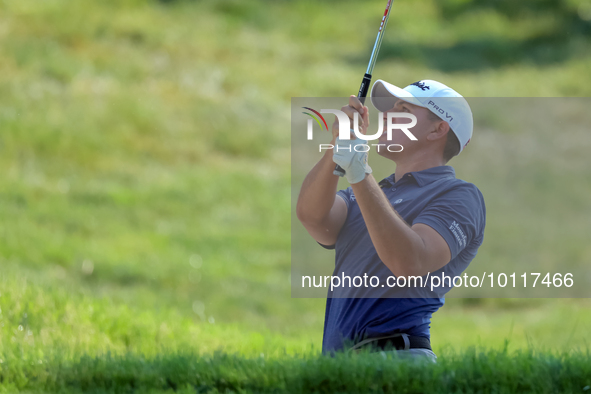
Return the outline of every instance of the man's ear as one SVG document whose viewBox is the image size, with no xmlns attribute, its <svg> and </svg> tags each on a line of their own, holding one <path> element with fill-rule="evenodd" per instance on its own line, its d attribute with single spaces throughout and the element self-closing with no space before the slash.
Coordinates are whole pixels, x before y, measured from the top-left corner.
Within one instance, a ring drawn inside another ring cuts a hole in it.
<svg viewBox="0 0 591 394">
<path fill-rule="evenodd" d="M 450 127 L 447 121 L 440 121 L 436 123 L 436 128 L 430 132 L 427 136 L 427 140 L 432 141 L 438 140 L 447 136 L 447 134 L 450 130 Z"/>
</svg>

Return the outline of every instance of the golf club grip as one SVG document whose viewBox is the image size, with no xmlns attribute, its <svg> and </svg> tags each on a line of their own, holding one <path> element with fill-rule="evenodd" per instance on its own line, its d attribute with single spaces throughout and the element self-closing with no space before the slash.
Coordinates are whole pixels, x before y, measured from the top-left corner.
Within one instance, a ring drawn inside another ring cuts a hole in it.
<svg viewBox="0 0 591 394">
<path fill-rule="evenodd" d="M 372 75 L 370 74 L 365 73 L 357 96 L 363 104 L 364 104 L 368 91 L 370 83 L 371 83 Z"/>
<path fill-rule="evenodd" d="M 370 83 L 371 83 L 372 75 L 365 73 L 357 96 L 360 100 L 362 104 L 364 104 L 368 91 Z M 340 177 L 344 177 L 346 173 L 344 169 L 336 163 L 333 174 Z"/>
</svg>

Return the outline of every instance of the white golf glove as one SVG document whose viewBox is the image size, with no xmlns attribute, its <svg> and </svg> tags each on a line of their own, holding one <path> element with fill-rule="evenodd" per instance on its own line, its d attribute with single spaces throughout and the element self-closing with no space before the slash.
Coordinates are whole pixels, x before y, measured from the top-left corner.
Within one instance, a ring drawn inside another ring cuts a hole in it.
<svg viewBox="0 0 591 394">
<path fill-rule="evenodd" d="M 356 148 L 360 151 L 355 151 L 355 146 L 367 144 L 367 140 L 359 139 L 342 140 L 337 137 L 333 153 L 333 161 L 344 169 L 346 173 L 345 175 L 350 184 L 354 184 L 360 182 L 364 179 L 366 174 L 372 173 L 372 169 L 368 164 L 368 152 L 364 152 L 362 151 L 368 148 L 363 147 Z"/>
</svg>

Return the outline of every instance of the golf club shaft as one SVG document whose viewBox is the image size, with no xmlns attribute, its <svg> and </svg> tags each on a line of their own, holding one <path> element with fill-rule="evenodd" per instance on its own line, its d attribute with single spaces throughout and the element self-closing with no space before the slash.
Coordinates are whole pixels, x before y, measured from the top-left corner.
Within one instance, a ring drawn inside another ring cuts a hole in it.
<svg viewBox="0 0 591 394">
<path fill-rule="evenodd" d="M 384 13 L 373 49 L 371 55 L 366 72 L 364 76 L 357 96 L 363 105 L 365 101 L 371 81 L 373 71 L 381 45 L 391 10 L 393 0 L 388 0 L 388 2 Z M 345 170 L 337 164 L 333 173 L 341 177 L 345 176 Z"/>
</svg>

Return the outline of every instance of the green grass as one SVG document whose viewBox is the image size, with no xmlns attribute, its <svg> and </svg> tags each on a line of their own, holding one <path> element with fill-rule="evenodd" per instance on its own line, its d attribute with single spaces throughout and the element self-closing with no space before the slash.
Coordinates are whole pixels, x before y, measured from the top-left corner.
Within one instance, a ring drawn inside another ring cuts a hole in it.
<svg viewBox="0 0 591 394">
<path fill-rule="evenodd" d="M 296 96 L 345 96 L 357 90 L 383 5 L 381 1 L 336 3 L 304 1 L 179 1 L 1 0 L 0 5 L 0 285 L 0 386 L 9 392 L 15 389 L 75 392 L 112 378 L 122 392 L 134 374 L 138 388 L 172 388 L 156 376 L 167 377 L 180 388 L 203 386 L 203 390 L 266 391 L 288 387 L 305 392 L 319 384 L 326 391 L 347 391 L 333 381 L 321 382 L 330 370 L 348 384 L 361 358 L 339 362 L 317 357 L 322 333 L 324 300 L 290 298 L 290 98 Z M 517 22 L 504 13 L 483 9 L 466 14 L 461 21 L 449 18 L 435 1 L 404 1 L 398 1 L 374 76 L 402 83 L 428 78 L 440 79 L 468 96 L 589 96 L 591 92 L 589 41 L 575 33 L 562 45 L 535 41 L 540 32 L 560 27 L 551 16 L 525 15 Z M 547 383 L 547 392 L 582 390 L 585 354 L 553 357 L 547 354 L 588 348 L 590 300 L 451 300 L 432 320 L 434 350 L 448 354 L 425 382 L 400 380 L 423 390 L 464 391 L 477 390 L 480 362 L 450 354 L 477 346 L 502 352 L 508 339 L 508 353 L 490 354 L 506 365 L 507 383 L 500 382 L 498 392 L 518 387 L 531 392 Z M 566 216 L 574 218 L 580 234 L 588 234 L 586 182 L 571 190 L 566 202 L 558 191 L 559 181 L 543 182 L 546 168 L 531 165 L 546 158 L 544 152 L 534 152 L 534 160 L 519 167 L 519 187 L 505 193 L 511 169 L 511 152 L 504 152 L 498 167 L 469 166 L 469 157 L 457 159 L 458 173 L 482 187 L 491 211 L 503 214 L 490 221 L 479 263 L 540 257 L 521 222 L 531 219 L 539 230 Z M 584 235 L 569 242 L 554 242 L 552 255 L 584 263 L 591 254 Z M 586 176 L 586 138 L 563 155 L 581 163 L 572 176 Z M 490 145 L 501 137 L 493 133 L 470 145 L 484 144 L 471 155 L 496 154 Z M 373 381 L 377 392 L 387 377 L 368 372 L 354 387 Z M 511 362 L 532 373 L 521 384 Z M 442 381 L 444 371 L 457 367 L 460 374 Z M 531 241 L 524 245 L 503 242 L 510 236 Z M 557 378 L 544 375 L 555 366 L 565 372 Z M 548 217 L 538 214 L 547 206 L 560 208 Z M 210 370 L 197 381 L 193 370 Z M 211 356 L 217 350 L 237 356 Z M 540 186 L 546 194 L 535 204 Z M 385 372 L 399 370 L 385 362 Z M 260 354 L 275 361 L 263 364 Z M 256 383 L 260 375 L 270 380 Z M 506 232 L 508 220 L 514 232 Z"/>
<path fill-rule="evenodd" d="M 437 364 L 416 362 L 402 362 L 385 353 L 353 355 L 342 355 L 336 358 L 299 356 L 287 358 L 268 358 L 263 356 L 252 358 L 218 353 L 205 357 L 185 352 L 149 357 L 135 355 L 115 356 L 108 354 L 95 358 L 85 357 L 75 363 L 58 360 L 24 360 L 5 366 L 0 374 L 7 389 L 27 389 L 32 391 L 113 393 L 146 392 L 216 393 L 221 392 L 294 392 L 298 393 L 359 392 L 443 393 L 458 392 L 506 393 L 525 392 L 548 393 L 556 392 L 573 393 L 589 391 L 591 382 L 591 366 L 588 362 L 589 354 L 578 353 L 553 355 L 524 352 L 510 355 L 503 351 L 471 349 L 459 354 L 451 354 Z"/>
</svg>

